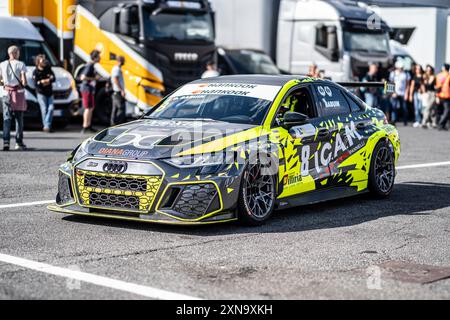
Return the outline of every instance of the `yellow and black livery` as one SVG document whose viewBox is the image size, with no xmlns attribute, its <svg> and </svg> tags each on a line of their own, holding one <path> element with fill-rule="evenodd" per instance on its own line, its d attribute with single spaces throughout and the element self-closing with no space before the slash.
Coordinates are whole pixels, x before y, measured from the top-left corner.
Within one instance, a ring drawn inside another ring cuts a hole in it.
<svg viewBox="0 0 450 320">
<path fill-rule="evenodd" d="M 253 225 L 263 224 L 274 210 L 350 196 L 369 191 L 377 197 L 386 197 L 392 192 L 396 173 L 395 166 L 400 154 L 400 140 L 396 128 L 388 123 L 382 111 L 369 107 L 345 87 L 365 84 L 337 84 L 330 81 L 298 76 L 228 76 L 192 82 L 167 97 L 149 114 L 140 120 L 104 130 L 78 147 L 60 170 L 57 204 L 48 209 L 63 213 L 173 224 L 205 224 L 238 220 Z M 365 85 L 385 87 L 385 83 Z M 390 85 L 385 90 L 393 90 Z"/>
</svg>

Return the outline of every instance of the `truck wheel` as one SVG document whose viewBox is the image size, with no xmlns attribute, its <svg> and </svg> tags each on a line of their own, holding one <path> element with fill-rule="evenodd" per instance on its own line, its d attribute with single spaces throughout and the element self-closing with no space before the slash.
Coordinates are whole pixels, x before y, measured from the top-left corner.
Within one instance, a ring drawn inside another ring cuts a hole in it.
<svg viewBox="0 0 450 320">
<path fill-rule="evenodd" d="M 373 153 L 369 175 L 369 191 L 377 198 L 383 198 L 388 197 L 392 193 L 394 185 L 395 179 L 395 157 L 393 149 L 391 144 L 385 141 L 380 141 L 376 146 Z"/>
<path fill-rule="evenodd" d="M 95 97 L 95 107 L 94 116 L 96 120 L 97 120 L 99 124 L 108 126 L 110 125 L 110 121 L 112 108 L 112 100 L 110 92 L 105 88 L 101 88 L 97 93 Z"/>
<path fill-rule="evenodd" d="M 259 164 L 249 164 L 242 177 L 241 188 L 238 203 L 238 217 L 240 222 L 245 225 L 252 226 L 259 226 L 264 224 L 270 217 L 274 210 L 276 194 L 276 181 L 274 175 L 266 175 L 262 174 L 262 166 Z"/>
</svg>

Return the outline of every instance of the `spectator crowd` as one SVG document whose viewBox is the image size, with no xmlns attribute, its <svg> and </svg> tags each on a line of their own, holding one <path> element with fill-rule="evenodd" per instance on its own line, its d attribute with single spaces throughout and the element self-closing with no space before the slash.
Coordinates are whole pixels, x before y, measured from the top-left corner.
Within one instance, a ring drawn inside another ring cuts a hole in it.
<svg viewBox="0 0 450 320">
<path fill-rule="evenodd" d="M 390 71 L 388 79 L 383 78 L 376 64 L 371 64 L 368 73 L 363 77 L 363 82 L 375 82 L 387 80 L 395 84 L 395 92 L 391 95 L 385 95 L 381 89 L 371 88 L 361 88 L 360 91 L 362 97 L 369 106 L 379 108 L 384 111 L 389 121 L 394 125 L 401 121 L 406 127 L 412 118 L 413 127 L 418 128 L 435 128 L 441 130 L 448 130 L 447 125 L 450 119 L 450 64 L 444 64 L 437 75 L 433 66 L 428 65 L 424 68 L 418 64 L 413 65 L 410 70 L 405 69 L 405 64 L 402 60 L 398 60 L 395 64 L 394 69 Z"/>
</svg>

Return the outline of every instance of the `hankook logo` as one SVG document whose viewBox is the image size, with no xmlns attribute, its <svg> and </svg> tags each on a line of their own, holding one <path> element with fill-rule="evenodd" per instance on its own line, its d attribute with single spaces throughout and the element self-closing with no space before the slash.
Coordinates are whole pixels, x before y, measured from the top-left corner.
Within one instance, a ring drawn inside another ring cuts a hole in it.
<svg viewBox="0 0 450 320">
<path fill-rule="evenodd" d="M 197 53 L 185 53 L 177 52 L 179 53 L 175 53 L 174 56 L 175 61 L 193 62 L 197 61 L 199 57 Z"/>
<path fill-rule="evenodd" d="M 103 170 L 104 172 L 109 173 L 120 174 L 125 173 L 128 168 L 128 166 L 126 162 L 120 161 L 110 161 L 112 162 L 108 162 L 103 165 Z"/>
</svg>

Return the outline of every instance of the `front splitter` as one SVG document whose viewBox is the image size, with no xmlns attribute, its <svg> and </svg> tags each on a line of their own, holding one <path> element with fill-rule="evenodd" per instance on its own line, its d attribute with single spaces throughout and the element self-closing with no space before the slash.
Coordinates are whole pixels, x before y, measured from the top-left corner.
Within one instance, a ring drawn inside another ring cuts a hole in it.
<svg viewBox="0 0 450 320">
<path fill-rule="evenodd" d="M 198 225 L 204 225 L 222 223 L 230 222 L 238 220 L 236 218 L 232 218 L 219 220 L 209 221 L 181 221 L 173 219 L 169 220 L 157 219 L 152 219 L 151 216 L 147 216 L 143 217 L 143 215 L 134 217 L 130 216 L 122 216 L 118 214 L 107 214 L 93 211 L 89 212 L 83 212 L 70 209 L 62 207 L 55 205 L 50 205 L 46 208 L 53 212 L 61 213 L 71 215 L 75 215 L 91 217 L 95 217 L 120 220 L 141 222 L 158 224 L 175 225 L 189 225 L 193 226 Z"/>
</svg>

